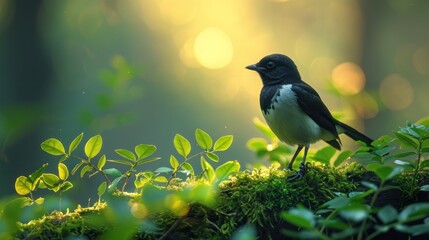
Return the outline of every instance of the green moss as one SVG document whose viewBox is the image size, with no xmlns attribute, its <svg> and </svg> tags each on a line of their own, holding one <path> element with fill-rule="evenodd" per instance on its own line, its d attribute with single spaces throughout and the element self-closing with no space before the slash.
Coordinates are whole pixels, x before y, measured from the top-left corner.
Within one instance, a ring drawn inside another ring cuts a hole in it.
<svg viewBox="0 0 429 240">
<path fill-rule="evenodd" d="M 90 239 L 94 239 L 106 230 L 107 226 L 103 227 L 100 225 L 91 225 L 86 216 L 103 211 L 108 206 L 104 203 L 97 204 L 92 207 L 83 208 L 79 205 L 74 211 L 75 212 L 64 213 L 57 211 L 52 212 L 51 214 L 43 217 L 41 219 L 33 220 L 25 224 L 20 224 L 21 230 L 17 237 L 20 239 L 62 239 L 66 236 L 80 236 L 84 235 Z"/>
<path fill-rule="evenodd" d="M 248 224 L 255 226 L 258 236 L 262 239 L 271 239 L 282 238 L 281 229 L 292 227 L 280 218 L 280 213 L 294 207 L 301 205 L 314 210 L 318 209 L 321 205 L 334 197 L 339 193 L 346 193 L 363 189 L 359 184 L 363 180 L 371 181 L 372 177 L 360 164 L 352 163 L 339 168 L 334 168 L 318 165 L 311 165 L 304 179 L 289 182 L 287 178 L 293 172 L 286 170 L 282 170 L 275 166 L 243 171 L 226 181 L 222 182 L 219 186 L 214 204 L 207 206 L 194 201 L 187 201 L 186 206 L 186 211 L 178 213 L 172 209 L 152 211 L 148 204 L 147 214 L 140 218 L 133 216 L 129 217 L 116 214 L 117 221 L 130 221 L 129 226 L 138 226 L 139 232 L 133 233 L 134 239 L 158 239 L 164 237 L 178 239 L 223 239 L 228 238 L 241 226 Z M 35 220 L 21 226 L 22 230 L 17 237 L 31 239 L 60 239 L 70 235 L 87 237 L 89 239 L 95 239 L 115 226 L 118 222 L 108 220 L 116 213 L 106 210 L 106 205 L 102 204 L 91 208 L 78 208 L 72 213 L 65 214 L 56 212 L 39 220 Z M 409 191 L 412 176 L 408 174 L 402 174 L 392 182 L 404 192 Z M 140 201 L 135 195 L 116 197 L 123 202 L 121 198 L 127 199 L 129 207 L 136 203 L 146 204 Z M 163 194 L 167 197 L 173 191 L 186 192 L 185 186 Z M 404 194 L 402 203 L 409 201 L 411 195 Z M 109 205 L 113 211 L 127 211 L 127 209 L 114 209 L 117 205 Z M 428 178 L 428 173 L 422 173 L 419 179 Z M 195 182 L 189 181 L 184 185 L 195 185 Z M 152 194 L 156 194 L 156 188 Z"/>
<path fill-rule="evenodd" d="M 349 165 L 343 168 L 336 169 L 319 166 L 311 166 L 303 179 L 297 181 L 289 182 L 287 178 L 291 172 L 286 170 L 280 170 L 276 167 L 243 171 L 230 180 L 223 183 L 220 191 L 218 211 L 229 213 L 229 215 L 220 216 L 223 223 L 221 228 L 224 234 L 228 236 L 234 232 L 238 226 L 248 223 L 256 225 L 260 236 L 271 237 L 272 233 L 278 232 L 284 224 L 280 218 L 279 213 L 297 205 L 302 205 L 312 209 L 316 209 L 322 204 L 335 196 L 335 192 L 348 192 L 356 189 L 357 184 L 349 179 L 349 175 L 351 166 Z"/>
</svg>

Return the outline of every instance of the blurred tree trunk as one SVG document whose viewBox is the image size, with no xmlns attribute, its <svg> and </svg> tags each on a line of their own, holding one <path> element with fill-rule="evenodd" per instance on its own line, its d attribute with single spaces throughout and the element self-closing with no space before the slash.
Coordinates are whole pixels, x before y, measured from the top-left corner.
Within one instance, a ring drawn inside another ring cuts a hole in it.
<svg viewBox="0 0 429 240">
<path fill-rule="evenodd" d="M 28 175 L 31 170 L 38 166 L 41 152 L 39 147 L 43 130 L 41 119 L 45 117 L 48 104 L 49 87 L 52 80 L 52 66 L 42 41 L 40 18 L 39 14 L 44 2 L 40 0 L 15 0 L 6 2 L 7 23 L 1 34 L 0 49 L 0 82 L 0 105 L 1 113 L 0 132 L 1 136 L 0 141 L 0 165 L 2 188 L 0 188 L 0 195 L 13 193 L 13 186 L 15 179 L 18 175 Z M 26 164 L 34 162 L 33 166 Z"/>
</svg>

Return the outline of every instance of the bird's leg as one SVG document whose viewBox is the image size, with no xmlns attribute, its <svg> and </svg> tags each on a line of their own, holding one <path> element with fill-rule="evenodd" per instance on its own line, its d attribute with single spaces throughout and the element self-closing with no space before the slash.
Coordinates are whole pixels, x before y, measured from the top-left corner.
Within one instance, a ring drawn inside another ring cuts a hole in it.
<svg viewBox="0 0 429 240">
<path fill-rule="evenodd" d="M 306 157 L 309 149 L 309 145 L 306 145 L 304 150 L 304 154 L 303 159 L 299 167 L 299 171 L 294 175 L 289 177 L 289 181 L 293 181 L 294 180 L 303 178 L 307 170 L 307 167 L 305 163 Z M 302 145 L 301 148 L 302 150 Z"/>
<path fill-rule="evenodd" d="M 287 167 L 288 170 L 292 170 L 293 168 L 293 164 L 296 158 L 304 146 L 300 145 L 298 145 L 298 147 L 291 160 Z"/>
</svg>

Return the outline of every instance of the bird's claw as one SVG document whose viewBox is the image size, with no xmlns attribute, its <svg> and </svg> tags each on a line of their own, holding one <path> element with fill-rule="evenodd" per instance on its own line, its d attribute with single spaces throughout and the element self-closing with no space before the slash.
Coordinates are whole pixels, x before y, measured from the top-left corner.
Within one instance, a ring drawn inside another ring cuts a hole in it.
<svg viewBox="0 0 429 240">
<path fill-rule="evenodd" d="M 291 176 L 288 177 L 288 181 L 293 181 L 297 179 L 302 179 L 307 171 L 308 167 L 305 163 L 301 163 L 299 167 L 299 171 L 295 174 Z"/>
</svg>

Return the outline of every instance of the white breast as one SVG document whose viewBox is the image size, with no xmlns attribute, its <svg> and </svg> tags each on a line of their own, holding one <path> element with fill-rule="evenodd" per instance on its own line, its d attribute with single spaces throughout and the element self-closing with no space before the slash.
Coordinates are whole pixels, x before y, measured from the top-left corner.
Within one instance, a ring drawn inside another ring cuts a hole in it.
<svg viewBox="0 0 429 240">
<path fill-rule="evenodd" d="M 298 144 L 299 145 L 307 145 L 315 142 L 321 139 L 322 131 L 320 127 L 307 115 L 299 107 L 296 96 L 292 90 L 291 91 L 292 85 L 288 84 L 281 87 L 279 94 L 274 95 L 275 100 L 273 105 L 264 116 L 268 124 L 272 130 L 280 140 L 292 145 Z"/>
</svg>

